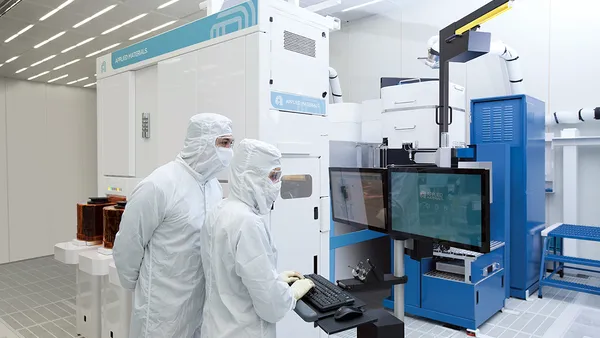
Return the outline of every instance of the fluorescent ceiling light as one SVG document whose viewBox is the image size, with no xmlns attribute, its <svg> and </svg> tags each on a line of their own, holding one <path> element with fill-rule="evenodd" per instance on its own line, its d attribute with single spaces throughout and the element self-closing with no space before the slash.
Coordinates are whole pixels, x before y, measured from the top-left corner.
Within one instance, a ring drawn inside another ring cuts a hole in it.
<svg viewBox="0 0 600 338">
<path fill-rule="evenodd" d="M 89 38 L 78 43 L 77 44 L 67 48 L 60 53 L 65 53 L 73 49 L 83 45 L 95 39 L 97 37 L 91 37 L 93 38 Z"/>
<path fill-rule="evenodd" d="M 53 70 L 58 70 L 70 65 L 76 63 L 80 61 L 80 59 L 76 59 L 61 65 L 54 68 Z"/>
<path fill-rule="evenodd" d="M 77 28 L 98 17 L 102 15 L 116 7 L 118 5 L 114 4 L 116 5 L 111 5 L 89 17 L 74 25 L 73 28 Z"/>
<path fill-rule="evenodd" d="M 102 35 L 105 35 L 114 31 L 122 27 L 138 20 L 142 18 L 148 14 L 149 13 L 144 13 L 126 21 L 119 25 L 113 27 L 103 32 L 102 31 Z"/>
<path fill-rule="evenodd" d="M 59 33 L 42 42 L 37 45 L 34 46 L 35 50 L 36 49 L 52 41 L 65 34 L 66 32 L 67 31 L 63 31 Z"/>
<path fill-rule="evenodd" d="M 384 1 L 382 0 L 375 0 L 368 2 L 347 8 L 342 10 L 342 12 L 345 12 L 358 9 L 361 8 L 374 4 Z"/>
<path fill-rule="evenodd" d="M 45 20 L 73 2 L 75 0 L 67 0 L 56 8 L 45 15 L 39 19 L 39 21 L 43 21 Z"/>
<path fill-rule="evenodd" d="M 121 44 L 122 43 L 116 43 L 114 44 L 97 51 L 90 54 L 86 55 L 86 57 L 90 57 L 101 53 L 105 51 L 109 50 Z"/>
<path fill-rule="evenodd" d="M 22 1 L 20 0 L 18 0 L 14 2 L 11 6 L 4 10 L 4 13 L 3 11 L 2 15 L 8 12 L 9 11 L 15 6 Z"/>
<path fill-rule="evenodd" d="M 152 29 L 134 36 L 129 39 L 130 40 L 134 40 L 141 37 L 156 31 L 171 25 L 178 21 L 177 20 L 173 20 L 162 25 L 156 27 Z"/>
<path fill-rule="evenodd" d="M 1 67 L 5 64 L 0 64 L 0 68 Z"/>
<path fill-rule="evenodd" d="M 43 72 L 29 78 L 28 79 L 28 80 L 32 80 L 41 76 L 45 75 L 49 73 L 49 71 L 44 71 L 46 72 Z"/>
<path fill-rule="evenodd" d="M 23 68 L 22 68 L 16 71 L 15 73 L 17 74 L 22 72 L 28 69 L 27 67 Z"/>
<path fill-rule="evenodd" d="M 51 83 L 64 78 L 68 77 L 68 74 L 64 74 L 66 75 L 63 75 L 59 77 L 49 80 L 48 83 Z"/>
<path fill-rule="evenodd" d="M 4 41 L 4 43 L 7 43 L 13 40 L 20 35 L 24 33 L 30 29 L 35 25 L 31 24 L 21 30 Z"/>
<path fill-rule="evenodd" d="M 94 83 L 90 83 L 83 86 L 85 87 L 88 87 L 93 86 L 97 83 L 96 82 L 92 82 Z"/>
<path fill-rule="evenodd" d="M 9 63 L 19 58 L 21 56 L 15 56 L 7 60 L 6 61 L 5 63 Z"/>
<path fill-rule="evenodd" d="M 165 3 L 164 3 L 157 8 L 158 10 L 159 8 L 159 10 L 171 5 L 172 4 L 173 4 L 179 1 L 180 0 L 171 0 L 169 1 Z"/>
<path fill-rule="evenodd" d="M 44 59 L 39 61 L 32 64 L 31 67 L 34 67 L 42 63 L 54 58 L 55 56 L 56 58 L 56 55 L 52 55 Z"/>
<path fill-rule="evenodd" d="M 83 81 L 88 79 L 90 77 L 85 77 L 75 80 L 72 81 L 67 83 L 69 85 L 79 82 Z"/>
</svg>

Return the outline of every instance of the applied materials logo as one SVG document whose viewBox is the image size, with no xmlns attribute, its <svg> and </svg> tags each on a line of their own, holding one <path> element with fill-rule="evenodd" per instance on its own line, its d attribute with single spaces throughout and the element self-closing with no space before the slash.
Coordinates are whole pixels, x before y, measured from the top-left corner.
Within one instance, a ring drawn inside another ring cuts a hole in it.
<svg viewBox="0 0 600 338">
<path fill-rule="evenodd" d="M 283 97 L 280 95 L 278 95 L 275 99 L 275 104 L 280 107 L 283 106 Z"/>
<path fill-rule="evenodd" d="M 249 1 L 221 12 L 217 14 L 216 18 L 217 22 L 210 28 L 210 37 L 211 39 L 225 35 L 228 33 L 227 27 L 231 25 L 235 25 L 236 29 L 230 28 L 228 32 L 234 31 L 238 31 L 255 25 L 257 16 L 256 13 L 256 6 L 254 1 Z"/>
<path fill-rule="evenodd" d="M 100 68 L 100 73 L 105 73 L 106 71 L 106 61 L 103 61 Z"/>
</svg>

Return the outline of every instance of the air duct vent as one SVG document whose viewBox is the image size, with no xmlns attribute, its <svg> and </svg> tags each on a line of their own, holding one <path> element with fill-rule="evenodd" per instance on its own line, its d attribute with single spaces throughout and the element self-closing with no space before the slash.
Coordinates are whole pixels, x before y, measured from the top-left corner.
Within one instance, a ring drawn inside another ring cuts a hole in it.
<svg viewBox="0 0 600 338">
<path fill-rule="evenodd" d="M 284 49 L 293 52 L 305 55 L 311 57 L 316 58 L 316 44 L 315 40 L 288 31 L 284 31 Z"/>
</svg>

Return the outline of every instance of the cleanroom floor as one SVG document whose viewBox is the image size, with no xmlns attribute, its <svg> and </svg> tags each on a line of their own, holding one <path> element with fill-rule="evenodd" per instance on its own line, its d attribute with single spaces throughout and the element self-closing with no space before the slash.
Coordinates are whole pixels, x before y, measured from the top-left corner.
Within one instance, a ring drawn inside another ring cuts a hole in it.
<svg viewBox="0 0 600 338">
<path fill-rule="evenodd" d="M 75 298 L 76 294 L 75 275 L 75 267 L 62 264 L 50 257 L 45 257 L 26 261 L 0 265 L 0 338 L 55 338 L 76 337 L 75 326 Z M 591 295 L 550 288 L 544 288 L 544 299 L 538 299 L 536 294 L 526 301 L 511 299 L 507 301 L 506 310 L 496 315 L 480 328 L 478 337 L 508 338 L 537 337 L 581 337 L 600 338 L 600 296 Z M 441 324 L 419 318 L 406 317 L 406 337 L 412 338 L 419 337 L 466 337 L 466 332 L 445 327 Z M 569 280 L 600 286 L 600 278 L 580 276 L 564 276 Z M 351 331 L 332 336 L 336 338 L 356 338 L 356 333 Z"/>
<path fill-rule="evenodd" d="M 57 338 L 76 337 L 75 299 L 76 295 L 75 276 L 76 272 L 75 267 L 63 264 L 49 256 L 30 260 L 0 265 L 0 338 Z"/>
</svg>

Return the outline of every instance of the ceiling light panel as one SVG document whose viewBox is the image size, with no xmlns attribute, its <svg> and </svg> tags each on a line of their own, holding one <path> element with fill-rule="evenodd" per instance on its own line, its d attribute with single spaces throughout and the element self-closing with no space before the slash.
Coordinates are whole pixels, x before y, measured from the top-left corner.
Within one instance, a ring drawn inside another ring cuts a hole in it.
<svg viewBox="0 0 600 338">
<path fill-rule="evenodd" d="M 179 1 L 180 0 L 171 0 L 169 1 L 164 3 L 157 8 L 159 10 L 169 6 Z"/>
<path fill-rule="evenodd" d="M 28 67 L 24 67 L 26 68 L 22 68 L 16 71 L 15 73 L 18 74 L 28 69 Z"/>
<path fill-rule="evenodd" d="M 68 0 L 64 2 L 56 8 L 49 12 L 38 20 L 43 21 L 47 19 L 58 12 L 59 11 L 73 2 L 75 0 Z"/>
<path fill-rule="evenodd" d="M 71 50 L 81 46 L 95 39 L 97 37 L 91 37 L 93 38 L 89 38 L 78 43 L 61 51 L 61 53 L 66 53 Z"/>
<path fill-rule="evenodd" d="M 130 38 L 129 40 L 134 40 L 138 38 L 142 37 L 151 33 L 157 31 L 173 24 L 178 21 L 176 20 L 172 21 L 171 21 L 164 24 L 156 27 L 152 29 L 136 35 Z"/>
<path fill-rule="evenodd" d="M 96 13 L 89 17 L 74 25 L 73 28 L 77 28 L 98 17 L 102 15 L 115 8 L 118 5 L 111 5 Z"/>
<path fill-rule="evenodd" d="M 80 60 L 81 59 L 77 59 L 73 60 L 64 64 L 58 66 L 52 69 L 54 70 L 58 70 L 73 64 L 79 62 Z"/>
<path fill-rule="evenodd" d="M 45 71 L 45 72 L 40 73 L 29 78 L 28 79 L 28 80 L 32 80 L 47 74 L 49 73 L 49 71 Z"/>
<path fill-rule="evenodd" d="M 101 53 L 109 50 L 121 44 L 122 43 L 115 43 L 115 44 L 108 46 L 102 49 L 95 52 L 91 53 L 85 56 L 87 57 L 91 57 Z"/>
<path fill-rule="evenodd" d="M 48 43 L 58 38 L 66 33 L 66 31 L 63 31 L 59 33 L 40 43 L 34 46 L 35 50 L 36 49 L 43 46 Z"/>
<path fill-rule="evenodd" d="M 85 87 L 90 87 L 96 85 L 96 82 L 92 82 L 94 83 L 90 83 L 83 86 Z"/>
<path fill-rule="evenodd" d="M 76 83 L 87 80 L 88 79 L 90 78 L 88 77 L 84 77 L 82 78 L 68 82 L 67 85 L 75 84 Z"/>
<path fill-rule="evenodd" d="M 68 74 L 64 74 L 64 75 L 57 77 L 48 81 L 48 83 L 51 83 L 64 78 L 68 77 Z"/>
<path fill-rule="evenodd" d="M 21 56 L 16 56 L 12 57 L 4 62 L 7 63 L 7 64 L 13 61 L 14 61 L 20 57 Z"/>
<path fill-rule="evenodd" d="M 115 26 L 103 32 L 102 31 L 102 35 L 105 35 L 110 33 L 116 30 L 134 22 L 146 16 L 149 13 L 143 13 L 122 23 L 122 24 Z"/>
<path fill-rule="evenodd" d="M 347 8 L 342 10 L 342 12 L 346 12 L 358 9 L 372 5 L 384 1 L 382 0 L 374 0 L 372 1 L 371 1 L 354 6 Z"/>
<path fill-rule="evenodd" d="M 56 57 L 56 55 L 52 55 L 46 58 L 36 62 L 31 65 L 31 67 L 34 67 L 42 63 L 52 59 L 55 57 Z"/>
<path fill-rule="evenodd" d="M 30 24 L 13 35 L 4 41 L 4 43 L 7 43 L 13 40 L 20 35 L 24 33 L 30 29 L 35 25 L 31 24 Z"/>
</svg>

